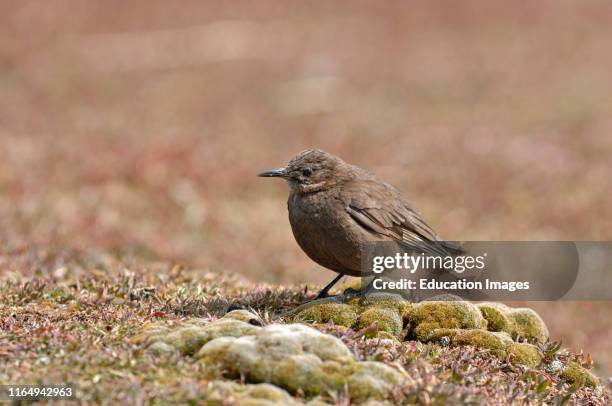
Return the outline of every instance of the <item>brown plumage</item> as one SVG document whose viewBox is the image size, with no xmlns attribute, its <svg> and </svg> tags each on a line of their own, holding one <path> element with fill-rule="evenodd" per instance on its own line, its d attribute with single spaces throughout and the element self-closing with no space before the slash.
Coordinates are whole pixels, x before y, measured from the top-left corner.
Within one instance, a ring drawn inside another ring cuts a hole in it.
<svg viewBox="0 0 612 406">
<path fill-rule="evenodd" d="M 294 236 L 299 245 L 310 258 L 319 264 L 340 274 L 319 293 L 318 297 L 325 297 L 332 286 L 342 275 L 363 276 L 361 268 L 361 250 L 363 242 L 386 241 L 399 242 L 403 245 L 438 255 L 447 255 L 459 252 L 457 248 L 443 242 L 412 207 L 396 188 L 379 180 L 375 176 L 363 169 L 345 162 L 341 159 L 327 152 L 315 149 L 303 151 L 289 161 L 287 167 L 261 173 L 260 177 L 280 177 L 287 180 L 290 190 L 288 202 L 289 218 Z M 429 242 L 440 242 L 432 245 L 423 245 Z"/>
</svg>

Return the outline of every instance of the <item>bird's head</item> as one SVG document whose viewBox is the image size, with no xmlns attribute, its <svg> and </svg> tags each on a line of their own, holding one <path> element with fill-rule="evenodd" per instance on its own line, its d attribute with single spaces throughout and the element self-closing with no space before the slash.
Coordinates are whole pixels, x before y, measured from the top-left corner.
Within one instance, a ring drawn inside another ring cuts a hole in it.
<svg viewBox="0 0 612 406">
<path fill-rule="evenodd" d="M 324 151 L 316 149 L 310 149 L 301 152 L 290 160 L 286 167 L 276 169 L 260 173 L 258 176 L 263 177 L 280 177 L 287 180 L 292 191 L 298 193 L 310 193 L 328 189 L 339 184 L 351 177 L 351 173 L 350 166 L 338 157 Z"/>
</svg>

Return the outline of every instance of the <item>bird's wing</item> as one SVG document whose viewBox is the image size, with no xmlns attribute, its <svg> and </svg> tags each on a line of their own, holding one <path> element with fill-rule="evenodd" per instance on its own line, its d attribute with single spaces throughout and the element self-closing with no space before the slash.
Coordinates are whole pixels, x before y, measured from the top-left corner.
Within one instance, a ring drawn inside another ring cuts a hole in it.
<svg viewBox="0 0 612 406">
<path fill-rule="evenodd" d="M 354 221 L 371 233 L 379 235 L 400 243 L 407 248 L 416 251 L 421 251 L 433 255 L 451 255 L 460 253 L 461 249 L 449 243 L 441 241 L 434 231 L 428 226 L 420 216 L 402 196 L 399 191 L 390 185 L 377 181 L 367 181 L 352 189 L 346 209 Z"/>
</svg>

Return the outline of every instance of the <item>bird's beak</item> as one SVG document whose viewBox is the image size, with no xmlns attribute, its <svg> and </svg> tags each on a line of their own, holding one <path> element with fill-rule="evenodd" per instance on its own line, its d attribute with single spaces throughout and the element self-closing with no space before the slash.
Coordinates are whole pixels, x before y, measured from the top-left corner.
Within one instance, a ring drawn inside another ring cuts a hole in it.
<svg viewBox="0 0 612 406">
<path fill-rule="evenodd" d="M 260 177 L 280 177 L 284 178 L 287 177 L 287 173 L 286 168 L 279 168 L 272 170 L 263 172 L 258 174 L 257 176 Z"/>
</svg>

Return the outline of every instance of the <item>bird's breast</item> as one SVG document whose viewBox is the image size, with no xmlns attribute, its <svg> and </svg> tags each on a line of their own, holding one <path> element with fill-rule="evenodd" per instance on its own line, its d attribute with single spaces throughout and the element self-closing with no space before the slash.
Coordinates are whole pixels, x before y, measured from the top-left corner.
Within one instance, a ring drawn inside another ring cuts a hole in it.
<svg viewBox="0 0 612 406">
<path fill-rule="evenodd" d="M 320 192 L 309 194 L 291 194 L 288 201 L 289 218 L 295 239 L 307 255 L 316 262 L 325 267 L 340 273 L 356 276 L 360 276 L 361 260 L 361 238 L 352 227 L 351 221 L 343 201 L 333 193 Z"/>
</svg>

